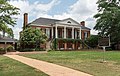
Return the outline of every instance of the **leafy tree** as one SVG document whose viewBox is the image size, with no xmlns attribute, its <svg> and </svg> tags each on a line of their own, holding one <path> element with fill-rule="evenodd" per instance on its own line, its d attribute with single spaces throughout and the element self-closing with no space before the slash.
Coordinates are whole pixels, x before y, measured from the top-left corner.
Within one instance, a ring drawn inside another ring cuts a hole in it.
<svg viewBox="0 0 120 76">
<path fill-rule="evenodd" d="M 99 31 L 99 35 L 104 36 L 110 36 L 111 37 L 111 41 L 114 42 L 119 42 L 120 40 L 120 1 L 118 0 L 98 0 L 97 5 L 98 3 L 98 13 L 94 16 L 97 20 L 97 22 L 94 28 L 94 29 Z"/>
<path fill-rule="evenodd" d="M 8 28 L 7 31 L 8 37 L 14 38 L 14 36 L 12 28 Z"/>
<path fill-rule="evenodd" d="M 2 24 L 1 29 L 0 27 L 0 31 L 4 32 L 3 33 L 3 37 L 5 37 L 5 33 L 7 33 L 9 35 L 7 36 L 13 38 L 14 36 L 12 28 L 10 28 L 6 25 Z"/>
<path fill-rule="evenodd" d="M 85 43 L 89 46 L 93 48 L 97 47 L 98 45 L 98 35 L 91 35 L 87 40 L 86 38 Z"/>
<path fill-rule="evenodd" d="M 16 19 L 12 17 L 19 14 L 19 9 L 13 6 L 13 5 L 11 5 L 8 3 L 8 0 L 0 0 L 0 31 L 2 31 L 3 32 L 3 36 L 5 34 L 5 32 L 8 32 L 8 34 L 12 35 L 10 32 L 10 30 L 7 25 L 12 25 L 13 27 L 16 24 Z M 7 31 L 7 29 L 9 30 Z M 8 32 L 9 31 L 9 32 Z"/>
<path fill-rule="evenodd" d="M 21 32 L 20 43 L 24 45 L 25 47 L 30 48 L 32 47 L 33 48 L 37 47 L 34 45 L 39 44 L 40 46 L 40 43 L 44 43 L 47 39 L 47 37 L 45 33 L 44 33 L 39 29 L 29 28 L 27 28 Z"/>
</svg>

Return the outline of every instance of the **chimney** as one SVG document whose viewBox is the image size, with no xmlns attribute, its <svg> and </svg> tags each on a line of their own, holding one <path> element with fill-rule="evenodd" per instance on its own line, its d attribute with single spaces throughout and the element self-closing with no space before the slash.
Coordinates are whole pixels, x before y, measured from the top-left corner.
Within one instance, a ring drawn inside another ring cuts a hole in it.
<svg viewBox="0 0 120 76">
<path fill-rule="evenodd" d="M 85 21 L 83 21 L 81 22 L 80 23 L 81 26 L 85 26 Z"/>
<path fill-rule="evenodd" d="M 24 13 L 24 18 L 23 29 L 25 29 L 28 23 L 28 13 Z"/>
</svg>

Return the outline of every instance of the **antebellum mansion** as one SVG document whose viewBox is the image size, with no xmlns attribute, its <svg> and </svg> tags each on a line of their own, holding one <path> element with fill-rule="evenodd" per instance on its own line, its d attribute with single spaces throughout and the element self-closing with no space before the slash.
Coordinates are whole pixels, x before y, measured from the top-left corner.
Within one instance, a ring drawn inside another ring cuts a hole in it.
<svg viewBox="0 0 120 76">
<path fill-rule="evenodd" d="M 78 50 L 82 48 L 82 40 L 83 42 L 86 38 L 90 37 L 90 29 L 86 27 L 85 26 L 85 22 L 83 21 L 79 23 L 71 18 L 69 18 L 61 20 L 53 19 L 45 18 L 41 18 L 41 17 L 37 19 L 30 23 L 28 23 L 28 15 L 26 12 L 24 15 L 24 28 L 27 27 L 37 28 L 42 30 L 48 37 L 48 39 L 45 44 L 41 44 L 40 47 L 46 49 L 55 48 L 53 49 L 60 50 Z"/>
</svg>

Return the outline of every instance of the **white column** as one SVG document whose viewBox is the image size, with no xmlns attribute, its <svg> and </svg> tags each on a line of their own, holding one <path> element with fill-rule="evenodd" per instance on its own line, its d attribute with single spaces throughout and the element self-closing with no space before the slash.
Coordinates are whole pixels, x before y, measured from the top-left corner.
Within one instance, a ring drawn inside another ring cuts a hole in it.
<svg viewBox="0 0 120 76">
<path fill-rule="evenodd" d="M 77 28 L 75 31 L 75 40 L 77 37 Z"/>
<path fill-rule="evenodd" d="M 64 38 L 64 29 L 62 29 L 62 38 Z"/>
<path fill-rule="evenodd" d="M 80 40 L 81 38 L 81 26 L 80 29 L 79 34 Z"/>
<path fill-rule="evenodd" d="M 72 27 L 72 39 L 74 39 L 74 27 Z"/>
<path fill-rule="evenodd" d="M 64 37 L 66 40 L 66 26 L 64 26 Z"/>
<path fill-rule="evenodd" d="M 58 38 L 58 34 L 57 25 L 55 26 L 55 30 L 56 36 L 55 34 L 56 38 Z"/>
<path fill-rule="evenodd" d="M 53 37 L 53 26 L 51 30 L 52 34 L 52 39 Z"/>
</svg>

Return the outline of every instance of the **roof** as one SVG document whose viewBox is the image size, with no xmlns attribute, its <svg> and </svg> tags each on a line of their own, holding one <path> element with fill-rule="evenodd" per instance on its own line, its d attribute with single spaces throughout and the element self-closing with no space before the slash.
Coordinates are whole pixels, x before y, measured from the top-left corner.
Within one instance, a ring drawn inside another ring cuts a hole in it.
<svg viewBox="0 0 120 76">
<path fill-rule="evenodd" d="M 62 20 L 55 19 L 45 18 L 39 17 L 41 18 L 39 18 L 28 24 L 30 26 L 32 26 L 32 24 L 35 25 L 47 25 L 54 24 L 58 22 L 63 21 L 69 19 L 70 19 L 76 23 L 77 23 L 79 27 L 80 24 L 79 23 L 71 18 L 69 18 Z M 91 29 L 84 26 L 82 26 L 80 27 L 84 30 L 89 30 Z"/>
<path fill-rule="evenodd" d="M 81 26 L 81 29 L 86 30 L 92 30 L 90 28 L 83 26 Z"/>
<path fill-rule="evenodd" d="M 0 36 L 0 42 L 18 42 L 16 41 L 18 40 L 14 39 L 8 37 L 4 37 Z"/>
<path fill-rule="evenodd" d="M 60 21 L 62 20 L 53 19 L 45 18 L 40 17 L 40 18 L 37 19 L 30 23 L 31 24 L 44 25 L 54 24 L 55 22 Z M 28 25 L 29 25 L 29 24 L 28 23 Z"/>
<path fill-rule="evenodd" d="M 74 22 L 78 25 L 79 25 L 79 23 L 71 18 L 66 18 L 68 19 L 64 19 L 56 22 L 57 23 L 68 20 L 70 20 Z"/>
</svg>

